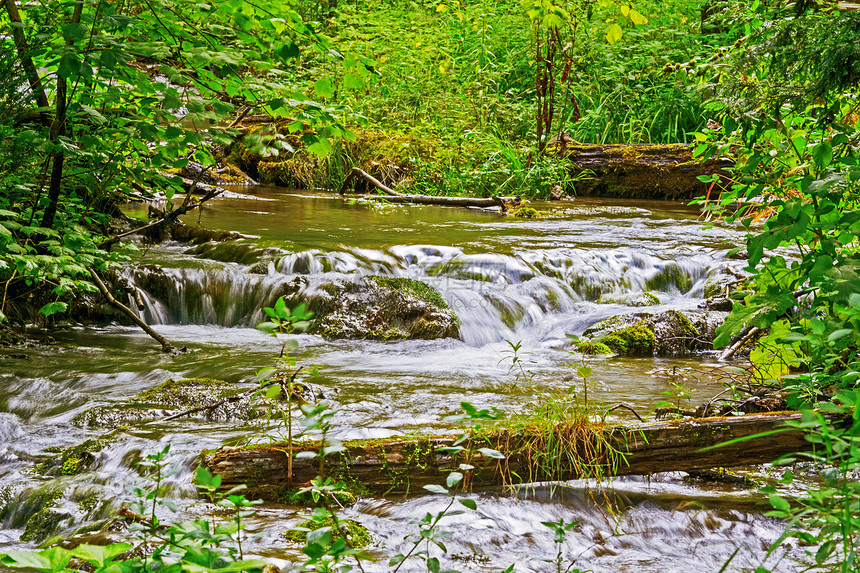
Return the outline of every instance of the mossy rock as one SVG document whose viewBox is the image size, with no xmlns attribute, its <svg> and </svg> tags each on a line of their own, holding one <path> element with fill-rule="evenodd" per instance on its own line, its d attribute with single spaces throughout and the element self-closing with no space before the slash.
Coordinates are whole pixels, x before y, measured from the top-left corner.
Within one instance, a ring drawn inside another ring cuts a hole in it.
<svg viewBox="0 0 860 573">
<path fill-rule="evenodd" d="M 21 542 L 40 542 L 50 537 L 59 530 L 61 525 L 72 517 L 70 514 L 58 511 L 51 508 L 45 508 L 32 515 L 27 521 L 20 539 Z"/>
<path fill-rule="evenodd" d="M 87 470 L 96 459 L 95 454 L 109 446 L 112 442 L 112 435 L 97 439 L 89 439 L 78 445 L 59 450 L 59 454 L 41 463 L 34 468 L 35 473 L 52 476 L 61 475 L 75 475 Z"/>
<path fill-rule="evenodd" d="M 613 293 L 600 296 L 597 302 L 600 304 L 616 304 L 634 307 L 643 307 L 659 305 L 661 301 L 656 295 L 648 291 L 634 293 L 625 293 L 621 294 Z"/>
<path fill-rule="evenodd" d="M 166 406 L 183 407 L 190 407 L 197 406 L 226 397 L 229 390 L 234 390 L 235 386 L 225 381 L 205 378 L 191 378 L 178 380 L 168 379 L 164 382 L 154 387 L 141 392 L 135 396 L 135 402 L 157 404 Z"/>
<path fill-rule="evenodd" d="M 520 218 L 539 218 L 543 216 L 541 212 L 531 207 L 524 206 L 508 211 L 509 215 Z"/>
<path fill-rule="evenodd" d="M 193 378 L 177 380 L 169 379 L 154 387 L 139 393 L 128 403 L 117 405 L 95 407 L 83 412 L 71 420 L 74 425 L 91 428 L 120 428 L 142 422 L 159 419 L 172 413 L 222 401 L 229 398 L 234 398 L 242 394 L 238 399 L 223 403 L 213 408 L 189 414 L 188 416 L 218 421 L 243 421 L 255 419 L 265 414 L 266 409 L 277 405 L 276 401 L 265 400 L 249 395 L 245 396 L 246 389 L 224 381 L 211 379 Z"/>
<path fill-rule="evenodd" d="M 332 541 L 339 539 L 345 534 L 346 541 L 349 546 L 357 549 L 367 547 L 374 541 L 367 528 L 354 520 L 348 519 L 338 519 L 339 531 L 335 531 L 335 524 L 333 519 L 330 515 L 323 521 L 309 519 L 302 522 L 293 528 L 283 533 L 283 537 L 287 540 L 296 543 L 302 544 L 306 543 L 308 533 L 325 527 L 331 528 Z"/>
<path fill-rule="evenodd" d="M 318 334 L 327 339 L 370 339 L 374 340 L 433 339 L 459 336 L 459 322 L 454 312 L 450 309 L 436 289 L 425 283 L 410 278 L 381 276 L 366 276 L 354 281 L 345 279 L 328 279 L 322 283 L 299 277 L 284 288 L 290 308 L 303 302 L 314 314 L 308 333 Z"/>
<path fill-rule="evenodd" d="M 724 320 L 727 313 L 714 311 L 681 311 L 670 310 L 656 313 L 641 312 L 618 315 L 595 324 L 585 330 L 584 336 L 599 340 L 620 354 L 635 355 L 674 356 L 691 354 L 703 350 L 711 350 L 716 329 Z"/>
<path fill-rule="evenodd" d="M 654 333 L 643 320 L 638 323 L 621 329 L 603 338 L 601 342 L 618 354 L 632 356 L 652 356 L 654 348 Z"/>
<path fill-rule="evenodd" d="M 165 415 L 164 410 L 136 405 L 121 405 L 117 406 L 100 406 L 89 409 L 75 416 L 71 421 L 73 425 L 86 428 L 118 428 L 156 419 Z"/>
<path fill-rule="evenodd" d="M 614 354 L 613 350 L 606 344 L 604 342 L 588 340 L 579 340 L 573 342 L 572 346 L 574 347 L 575 351 L 587 355 L 610 355 Z"/>
<path fill-rule="evenodd" d="M 687 293 L 692 287 L 695 281 L 685 271 L 674 264 L 670 264 L 662 269 L 653 277 L 646 281 L 646 288 L 650 291 L 667 292 L 675 290 L 681 293 Z"/>
</svg>

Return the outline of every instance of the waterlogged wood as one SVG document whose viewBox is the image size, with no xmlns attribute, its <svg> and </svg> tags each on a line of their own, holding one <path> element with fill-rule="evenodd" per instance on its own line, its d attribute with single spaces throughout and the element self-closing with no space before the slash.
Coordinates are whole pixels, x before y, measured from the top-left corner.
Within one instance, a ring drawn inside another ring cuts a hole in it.
<svg viewBox="0 0 860 573">
<path fill-rule="evenodd" d="M 383 192 L 384 196 L 365 195 L 367 198 L 381 200 L 391 203 L 408 203 L 430 205 L 465 207 L 478 207 L 489 208 L 497 206 L 504 210 L 507 204 L 517 205 L 520 201 L 518 197 L 495 197 L 487 198 L 465 197 L 433 196 L 415 194 L 407 195 L 394 191 L 366 172 L 358 168 L 353 168 L 347 176 L 338 191 L 340 195 L 344 195 L 350 184 L 356 179 L 363 179 L 377 189 Z"/>
<path fill-rule="evenodd" d="M 583 475 L 583 464 L 558 463 L 556 471 L 548 471 L 546 462 L 541 463 L 532 438 L 525 434 L 496 436 L 472 447 L 476 452 L 466 459 L 463 453 L 451 454 L 439 450 L 452 445 L 454 438 L 445 436 L 400 440 L 365 440 L 345 443 L 346 452 L 326 457 L 325 475 L 340 479 L 376 494 L 394 493 L 399 494 L 420 493 L 424 485 L 444 483 L 447 473 L 467 462 L 475 468 L 468 477 L 473 488 L 547 481 L 561 481 L 591 476 Z M 783 455 L 806 450 L 810 445 L 799 431 L 791 430 L 703 451 L 707 447 L 779 429 L 788 421 L 800 421 L 801 414 L 794 412 L 778 412 L 732 417 L 708 418 L 646 424 L 636 427 L 606 426 L 602 437 L 623 454 L 612 463 L 606 457 L 584 461 L 588 473 L 600 472 L 604 475 L 631 475 L 737 466 L 771 462 Z M 222 475 L 222 489 L 246 483 L 254 495 L 274 500 L 289 487 L 287 446 L 283 443 L 253 448 L 225 448 L 203 454 L 203 463 L 211 472 Z M 293 468 L 292 484 L 296 486 L 307 483 L 319 474 L 319 458 L 295 458 Z M 594 443 L 571 443 L 565 454 L 595 450 Z M 505 459 L 497 459 L 476 451 L 483 446 L 498 450 L 506 455 Z M 314 451 L 314 447 L 299 447 L 297 451 Z"/>
<path fill-rule="evenodd" d="M 691 199 L 708 193 L 710 184 L 699 181 L 698 176 L 724 173 L 723 169 L 731 166 L 733 162 L 711 159 L 703 163 L 693 158 L 691 146 L 683 144 L 584 144 L 573 142 L 558 146 L 557 151 L 573 162 L 575 174 L 582 174 L 585 178 L 574 183 L 576 196 L 600 196 L 626 198 L 665 199 Z M 714 189 L 710 191 L 714 197 L 719 193 L 719 189 Z"/>
</svg>

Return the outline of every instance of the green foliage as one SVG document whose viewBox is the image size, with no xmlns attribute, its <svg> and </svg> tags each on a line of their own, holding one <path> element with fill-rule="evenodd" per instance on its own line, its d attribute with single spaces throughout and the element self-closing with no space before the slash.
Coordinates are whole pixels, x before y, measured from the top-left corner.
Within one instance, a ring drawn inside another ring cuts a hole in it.
<svg viewBox="0 0 860 573">
<path fill-rule="evenodd" d="M 258 324 L 257 328 L 265 332 L 272 334 L 283 333 L 290 334 L 294 332 L 301 332 L 307 330 L 310 324 L 309 322 L 314 313 L 306 308 L 306 304 L 299 304 L 296 308 L 291 310 L 287 307 L 283 297 L 279 297 L 276 302 L 274 307 L 264 307 L 264 311 L 269 317 L 269 321 Z"/>
<path fill-rule="evenodd" d="M 129 534 L 136 534 L 143 540 L 145 549 L 133 553 L 134 545 L 127 543 L 113 543 L 106 545 L 80 545 L 73 549 L 54 547 L 38 551 L 11 551 L 0 554 L 0 564 L 10 568 L 20 568 L 47 573 L 77 571 L 82 567 L 95 573 L 151 573 L 157 571 L 197 573 L 204 571 L 226 573 L 262 573 L 266 563 L 260 560 L 244 560 L 241 555 L 241 531 L 244 527 L 241 518 L 249 514 L 243 508 L 260 502 L 249 502 L 241 495 L 216 493 L 220 478 L 198 470 L 198 480 L 213 502 L 226 496 L 230 505 L 237 508 L 230 522 L 221 525 L 201 519 L 178 524 L 161 524 L 155 514 L 155 508 L 160 505 L 174 509 L 169 500 L 161 499 L 164 478 L 176 472 L 179 468 L 169 468 L 165 461 L 169 446 L 160 452 L 148 455 L 140 465 L 149 470 L 152 481 L 150 488 L 133 488 L 138 500 L 133 505 L 144 513 L 153 510 L 148 518 L 142 516 L 129 529 Z"/>
<path fill-rule="evenodd" d="M 796 458 L 807 458 L 820 466 L 822 482 L 816 488 L 798 495 L 782 495 L 773 487 L 762 488 L 762 492 L 768 494 L 773 510 L 767 514 L 788 521 L 786 532 L 770 547 L 772 551 L 788 537 L 797 538 L 802 545 L 813 548 L 807 552 L 810 561 L 806 570 L 847 573 L 857 570 L 857 554 L 860 537 L 860 484 L 857 480 L 857 471 L 860 467 L 860 394 L 855 390 L 843 391 L 837 393 L 833 402 L 822 405 L 822 411 L 805 411 L 801 421 L 789 425 L 805 432 L 807 439 L 815 445 L 815 451 L 807 454 L 798 454 Z M 783 474 L 783 485 L 790 486 L 794 479 L 794 472 L 790 469 Z"/>
<path fill-rule="evenodd" d="M 293 9 L 291 0 L 276 0 L 263 6 L 240 0 L 203 4 L 190 0 L 135 1 L 119 3 L 84 0 L 79 2 L 5 3 L 0 22 L 11 21 L 20 41 L 15 43 L 9 35 L 0 36 L 0 50 L 18 56 L 14 64 L 5 58 L 0 69 L 0 93 L 16 93 L 16 97 L 0 98 L 0 279 L 4 284 L 0 321 L 5 317 L 7 297 L 22 296 L 37 287 L 49 292 L 40 311 L 45 317 L 68 310 L 66 295 L 96 290 L 88 280 L 89 268 L 103 270 L 122 253 L 107 252 L 105 240 L 108 218 L 116 213 L 116 200 L 160 190 L 171 203 L 181 181 L 165 171 L 183 169 L 192 159 L 211 169 L 216 151 L 232 142 L 239 133 L 228 120 L 237 113 L 266 113 L 274 120 L 291 117 L 290 132 L 299 133 L 309 151 L 323 156 L 331 150 L 331 138 L 352 136 L 338 123 L 336 110 L 308 99 L 296 71 L 304 52 L 315 48 L 345 63 L 351 85 L 366 74 L 367 58 L 351 58 L 336 51 Z M 257 133 L 254 151 L 270 155 L 288 148 L 277 134 Z M 324 97 L 333 87 L 330 79 L 317 77 L 317 93 Z"/>
</svg>

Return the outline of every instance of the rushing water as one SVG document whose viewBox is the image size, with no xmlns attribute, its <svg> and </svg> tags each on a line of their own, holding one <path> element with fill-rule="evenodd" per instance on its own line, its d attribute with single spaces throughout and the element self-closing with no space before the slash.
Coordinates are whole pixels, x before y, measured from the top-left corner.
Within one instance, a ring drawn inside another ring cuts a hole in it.
<svg viewBox="0 0 860 573">
<path fill-rule="evenodd" d="M 367 438 L 448 429 L 442 418 L 458 412 L 461 400 L 514 413 L 528 407 L 538 393 L 566 389 L 576 383 L 565 338 L 608 316 L 641 309 L 625 306 L 645 290 L 660 298 L 656 310 L 697 308 L 706 278 L 728 263 L 721 255 L 738 241 L 736 231 L 718 227 L 703 229 L 694 212 L 678 204 L 585 200 L 567 204 L 564 216 L 533 221 L 504 217 L 487 211 L 433 207 L 367 205 L 326 195 L 300 194 L 258 187 L 252 194 L 216 199 L 185 220 L 255 236 L 240 242 L 200 248 L 169 244 L 141 251 L 128 279 L 146 285 L 147 262 L 164 267 L 160 296 L 144 290 L 144 318 L 186 353 L 171 359 L 158 353 L 149 338 L 131 327 L 75 328 L 52 334 L 57 343 L 0 354 L 0 482 L 1 508 L 0 548 L 32 546 L 19 540 L 37 493 L 56 491 L 61 533 L 110 516 L 129 495 L 125 487 L 143 482 L 134 462 L 171 444 L 169 460 L 184 469 L 170 479 L 172 495 L 188 516 L 206 512 L 196 502 L 191 477 L 200 451 L 261 433 L 260 422 L 224 423 L 188 420 L 131 425 L 115 435 L 84 474 L 47 479 L 29 471 L 50 447 L 74 445 L 106 433 L 71 425 L 72 417 L 94 406 L 118 404 L 169 377 L 213 377 L 251 387 L 257 370 L 272 363 L 281 344 L 253 328 L 284 282 L 301 275 L 312 286 L 333 277 L 351 279 L 368 274 L 411 277 L 434 285 L 461 321 L 461 339 L 389 342 L 323 340 L 317 336 L 298 335 L 300 363 L 320 365 L 321 375 L 311 379 L 338 411 L 333 423 L 338 437 Z M 442 529 L 453 531 L 445 566 L 461 570 L 498 571 L 515 562 L 518 570 L 551 571 L 558 550 L 544 521 L 579 521 L 560 550 L 564 562 L 595 571 L 716 571 L 738 550 L 727 571 L 751 570 L 766 558 L 766 547 L 780 535 L 783 525 L 764 516 L 761 497 L 741 486 L 691 484 L 672 473 L 647 479 L 625 477 L 602 487 L 572 481 L 563 488 L 536 486 L 513 496 L 499 492 L 474 494 L 480 509 L 444 519 Z M 672 389 L 670 372 L 684 372 L 696 400 L 708 399 L 724 388 L 708 371 L 718 366 L 711 357 L 644 359 L 594 357 L 592 397 L 607 403 L 622 402 L 645 414 Z M 370 551 L 378 558 L 364 570 L 387 570 L 387 558 L 410 547 L 402 537 L 416 528 L 408 523 L 443 508 L 445 500 L 431 496 L 408 499 L 364 499 L 345 513 L 368 527 L 376 540 Z M 268 505 L 250 525 L 264 536 L 251 550 L 284 563 L 301 558 L 296 549 L 275 535 L 297 521 L 297 509 Z M 509 341 L 522 343 L 520 354 L 533 379 L 516 383 L 507 356 Z M 767 561 L 775 570 L 792 571 L 794 550 L 785 547 Z M 265 274 L 247 272 L 261 260 Z"/>
</svg>

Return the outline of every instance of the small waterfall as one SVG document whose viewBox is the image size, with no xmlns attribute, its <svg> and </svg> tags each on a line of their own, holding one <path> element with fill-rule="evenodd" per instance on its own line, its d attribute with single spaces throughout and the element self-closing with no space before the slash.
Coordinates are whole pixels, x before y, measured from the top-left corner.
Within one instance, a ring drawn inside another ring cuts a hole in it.
<svg viewBox="0 0 860 573">
<path fill-rule="evenodd" d="M 358 249 L 327 252 L 315 249 L 287 254 L 251 268 L 233 263 L 219 268 L 180 268 L 156 269 L 141 267 L 128 272 L 129 279 L 141 289 L 145 306 L 144 319 L 153 324 L 208 324 L 250 327 L 263 318 L 261 307 L 272 305 L 279 295 L 287 295 L 306 301 L 326 291 L 326 283 L 345 280 L 357 282 L 365 275 L 402 276 L 426 282 L 437 289 L 461 321 L 461 338 L 468 344 L 478 346 L 514 337 L 518 331 L 533 330 L 547 337 L 559 324 L 589 324 L 584 312 L 599 319 L 609 315 L 606 305 L 619 312 L 630 303 L 630 294 L 649 292 L 652 299 L 670 303 L 699 296 L 706 278 L 716 267 L 718 260 L 702 254 L 670 260 L 625 248 L 592 251 L 569 248 L 509 255 L 465 253 L 461 248 L 424 245 L 401 245 L 385 250 Z"/>
</svg>

